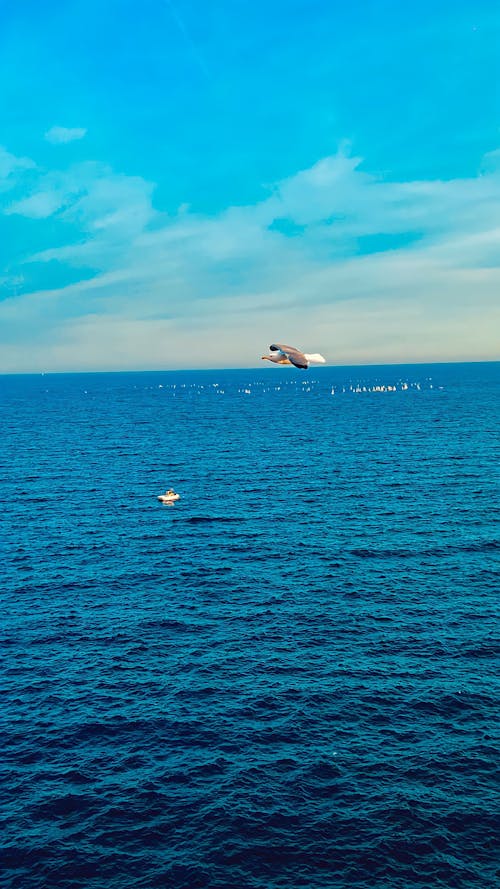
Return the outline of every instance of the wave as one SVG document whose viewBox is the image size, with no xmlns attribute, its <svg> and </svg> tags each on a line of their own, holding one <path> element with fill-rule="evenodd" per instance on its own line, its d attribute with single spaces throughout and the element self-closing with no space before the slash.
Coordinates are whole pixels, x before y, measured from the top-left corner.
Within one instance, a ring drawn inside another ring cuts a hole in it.
<svg viewBox="0 0 500 889">
<path fill-rule="evenodd" d="M 349 554 L 360 558 L 372 559 L 385 558 L 407 558 L 427 556 L 440 556 L 457 553 L 479 553 L 500 550 L 500 541 L 496 540 L 488 540 L 463 543 L 453 543 L 430 547 L 422 548 L 415 547 L 375 548 L 369 548 L 359 547 L 348 550 Z"/>
<path fill-rule="evenodd" d="M 208 523 L 236 523 L 240 524 L 248 520 L 242 517 L 216 516 L 191 516 L 186 519 L 187 523 L 191 524 Z"/>
</svg>

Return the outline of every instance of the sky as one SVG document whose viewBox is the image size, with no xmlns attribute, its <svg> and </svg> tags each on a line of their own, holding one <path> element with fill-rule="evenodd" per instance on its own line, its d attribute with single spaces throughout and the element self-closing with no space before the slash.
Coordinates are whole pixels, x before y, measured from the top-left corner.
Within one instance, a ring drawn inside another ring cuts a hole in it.
<svg viewBox="0 0 500 889">
<path fill-rule="evenodd" d="M 276 340 L 324 355 L 332 365 L 498 360 L 500 356 L 500 7 L 489 0 L 420 0 L 419 5 L 385 0 L 155 0 L 1 0 L 0 17 L 0 373 L 268 366 L 259 359 Z"/>
</svg>

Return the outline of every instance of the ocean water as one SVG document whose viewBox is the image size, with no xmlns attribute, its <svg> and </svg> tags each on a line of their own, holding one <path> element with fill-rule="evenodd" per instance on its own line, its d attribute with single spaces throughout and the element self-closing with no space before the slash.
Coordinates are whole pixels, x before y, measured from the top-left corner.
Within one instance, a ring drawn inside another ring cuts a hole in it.
<svg viewBox="0 0 500 889">
<path fill-rule="evenodd" d="M 493 889 L 499 882 L 496 842 L 498 738 L 498 639 L 500 363 L 312 370 L 269 367 L 235 371 L 1 376 L 2 535 L 1 858 L 0 886 L 24 889 L 136 889 L 150 887 L 198 889 L 407 889 Z M 182 495 L 174 506 L 163 506 L 156 497 L 171 485 Z"/>
</svg>

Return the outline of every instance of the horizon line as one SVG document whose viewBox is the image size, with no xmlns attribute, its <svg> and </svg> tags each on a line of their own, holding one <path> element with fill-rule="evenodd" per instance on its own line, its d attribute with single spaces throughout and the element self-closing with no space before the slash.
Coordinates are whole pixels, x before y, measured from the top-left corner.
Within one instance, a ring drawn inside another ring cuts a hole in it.
<svg viewBox="0 0 500 889">
<path fill-rule="evenodd" d="M 276 371 L 289 372 L 291 368 L 285 367 L 265 367 L 261 365 L 242 367 L 171 368 L 113 369 L 87 370 L 21 371 L 0 371 L 0 377 L 15 376 L 79 375 L 98 374 L 117 374 L 126 373 L 130 374 L 151 373 L 199 373 L 216 372 L 249 371 L 260 369 L 271 373 Z M 375 368 L 425 366 L 436 365 L 443 366 L 467 364 L 500 364 L 500 358 L 492 359 L 474 359 L 439 361 L 420 361 L 353 364 L 329 364 L 308 369 L 323 372 L 328 369 L 335 368 Z"/>
</svg>

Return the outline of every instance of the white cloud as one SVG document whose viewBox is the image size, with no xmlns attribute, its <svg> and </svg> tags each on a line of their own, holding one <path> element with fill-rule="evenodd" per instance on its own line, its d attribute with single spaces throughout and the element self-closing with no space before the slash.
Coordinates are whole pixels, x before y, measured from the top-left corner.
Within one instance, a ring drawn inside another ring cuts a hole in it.
<svg viewBox="0 0 500 889">
<path fill-rule="evenodd" d="M 88 239 L 82 255 L 91 253 L 94 246 L 99 250 L 101 242 L 127 241 L 142 231 L 156 215 L 151 202 L 153 185 L 138 177 L 126 176 L 114 173 L 107 165 L 93 162 L 87 162 L 72 166 L 68 171 L 41 173 L 30 194 L 6 207 L 3 212 L 33 218 L 44 218 L 58 214 L 63 221 L 74 223 Z M 42 257 L 46 259 L 54 258 L 69 259 L 73 251 L 76 260 L 81 252 L 81 245 L 49 249 Z"/>
<path fill-rule="evenodd" d="M 64 172 L 40 174 L 33 191 L 10 205 L 5 211 L 40 219 L 54 214 L 80 228 L 79 243 L 56 245 L 30 257 L 33 262 L 55 261 L 98 270 L 91 279 L 64 288 L 25 295 L 0 305 L 0 323 L 5 331 L 4 370 L 217 365 L 253 365 L 272 339 L 292 340 L 311 351 L 322 351 L 334 363 L 495 358 L 499 320 L 500 255 L 498 249 L 500 206 L 500 178 L 490 162 L 484 175 L 453 181 L 388 182 L 361 171 L 359 160 L 339 153 L 279 183 L 267 199 L 254 206 L 231 207 L 214 217 L 198 216 L 185 207 L 174 217 L 163 216 L 153 208 L 153 185 L 139 177 L 120 176 L 103 164 L 79 164 Z M 391 249 L 362 254 L 365 236 L 392 237 Z M 284 219 L 298 233 L 290 237 L 272 223 Z M 33 319 L 31 339 L 26 336 L 26 317 Z M 24 350 L 6 342 L 10 331 L 11 343 L 18 339 Z M 31 358 L 30 368 L 25 365 L 26 347 Z"/>
<path fill-rule="evenodd" d="M 54 214 L 61 206 L 63 199 L 60 193 L 55 190 L 50 190 L 46 191 L 39 191 L 29 197 L 25 198 L 14 203 L 4 211 L 7 215 L 12 214 L 17 214 L 34 219 L 44 219 Z"/>
<path fill-rule="evenodd" d="M 56 126 L 52 126 L 45 134 L 45 139 L 53 144 L 63 144 L 82 139 L 86 135 L 87 131 L 86 128 L 71 128 Z"/>
</svg>

